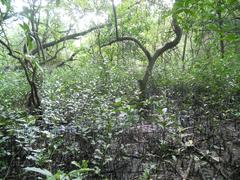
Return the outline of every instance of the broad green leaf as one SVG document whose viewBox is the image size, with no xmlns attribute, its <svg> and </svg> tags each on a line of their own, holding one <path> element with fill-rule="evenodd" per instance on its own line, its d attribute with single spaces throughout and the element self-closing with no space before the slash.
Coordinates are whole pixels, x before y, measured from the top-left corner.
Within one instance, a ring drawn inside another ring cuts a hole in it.
<svg viewBox="0 0 240 180">
<path fill-rule="evenodd" d="M 48 176 L 53 176 L 53 174 L 49 171 L 45 169 L 38 168 L 34 167 L 27 167 L 23 169 L 27 170 L 25 171 L 29 171 L 36 172 L 43 175 Z"/>
</svg>

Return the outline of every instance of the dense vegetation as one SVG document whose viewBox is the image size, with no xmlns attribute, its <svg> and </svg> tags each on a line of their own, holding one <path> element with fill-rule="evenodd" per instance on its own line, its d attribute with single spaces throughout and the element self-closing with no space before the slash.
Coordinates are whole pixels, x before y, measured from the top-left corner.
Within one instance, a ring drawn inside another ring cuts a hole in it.
<svg viewBox="0 0 240 180">
<path fill-rule="evenodd" d="M 240 26 L 240 4 L 238 0 L 175 0 L 175 2 L 156 0 L 31 0 L 0 0 L 0 175 L 0 179 L 47 179 L 51 180 L 86 179 L 239 179 L 240 173 Z"/>
</svg>

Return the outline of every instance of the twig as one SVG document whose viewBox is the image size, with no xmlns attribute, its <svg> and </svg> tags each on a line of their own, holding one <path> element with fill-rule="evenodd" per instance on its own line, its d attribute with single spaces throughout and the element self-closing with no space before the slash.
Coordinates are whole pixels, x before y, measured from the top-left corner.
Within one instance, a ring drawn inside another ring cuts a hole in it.
<svg viewBox="0 0 240 180">
<path fill-rule="evenodd" d="M 190 171 L 193 161 L 193 157 L 191 157 L 190 162 L 189 162 L 187 170 L 186 169 L 185 173 L 181 173 L 184 174 L 182 176 L 183 180 L 186 180 L 188 178 Z"/>
</svg>

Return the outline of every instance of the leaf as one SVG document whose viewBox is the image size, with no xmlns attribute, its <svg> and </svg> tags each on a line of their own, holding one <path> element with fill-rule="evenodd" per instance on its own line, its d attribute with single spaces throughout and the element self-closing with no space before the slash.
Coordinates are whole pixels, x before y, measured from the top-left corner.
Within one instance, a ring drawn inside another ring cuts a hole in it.
<svg viewBox="0 0 240 180">
<path fill-rule="evenodd" d="M 78 174 L 83 174 L 93 172 L 96 170 L 89 168 L 82 168 L 80 169 L 71 171 L 69 174 L 71 176 Z"/>
<path fill-rule="evenodd" d="M 82 168 L 88 168 L 88 160 L 83 160 L 82 163 Z"/>
<path fill-rule="evenodd" d="M 56 0 L 56 6 L 59 7 L 60 5 L 60 0 Z"/>
<path fill-rule="evenodd" d="M 20 24 L 20 26 L 26 34 L 27 31 L 28 32 L 30 32 L 30 29 L 27 23 L 24 22 L 23 24 Z"/>
<path fill-rule="evenodd" d="M 231 42 L 232 41 L 238 41 L 239 39 L 240 38 L 236 35 L 234 34 L 228 34 L 224 39 Z"/>
<path fill-rule="evenodd" d="M 218 25 L 213 24 L 209 24 L 208 27 L 210 30 L 215 31 L 219 31 L 218 27 L 216 26 Z"/>
<path fill-rule="evenodd" d="M 45 169 L 38 168 L 34 167 L 27 167 L 23 169 L 27 170 L 25 171 L 29 171 L 36 172 L 43 175 L 48 176 L 53 176 L 53 174 L 49 171 Z"/>
<path fill-rule="evenodd" d="M 176 162 L 177 162 L 177 159 L 175 155 L 172 155 L 172 159 Z"/>
<path fill-rule="evenodd" d="M 116 98 L 114 104 L 115 106 L 120 107 L 122 105 L 122 101 L 121 98 Z"/>
<path fill-rule="evenodd" d="M 193 142 L 194 141 L 190 140 L 186 142 L 185 143 L 186 148 L 187 147 L 191 147 L 194 146 Z"/>
<path fill-rule="evenodd" d="M 33 38 L 29 35 L 27 35 L 27 45 L 29 50 L 33 49 Z"/>
<path fill-rule="evenodd" d="M 212 159 L 217 162 L 220 162 L 221 157 L 220 159 L 220 157 L 211 156 Z"/>
<path fill-rule="evenodd" d="M 2 5 L 5 5 L 9 11 L 11 8 L 11 0 L 1 0 L 0 3 L 1 1 Z"/>
<path fill-rule="evenodd" d="M 68 180 L 68 178 L 67 174 L 63 172 L 60 170 L 58 170 L 56 174 L 55 173 L 53 177 L 50 177 L 46 180 L 60 180 L 65 179 L 63 180 Z"/>
<path fill-rule="evenodd" d="M 168 110 L 167 108 L 163 108 L 162 111 L 163 114 L 166 114 Z"/>
<path fill-rule="evenodd" d="M 80 168 L 81 168 L 80 164 L 78 162 L 74 161 L 72 161 L 71 164 L 72 164 Z"/>
<path fill-rule="evenodd" d="M 43 73 L 43 70 L 39 63 L 36 61 L 34 61 L 35 66 Z"/>
</svg>

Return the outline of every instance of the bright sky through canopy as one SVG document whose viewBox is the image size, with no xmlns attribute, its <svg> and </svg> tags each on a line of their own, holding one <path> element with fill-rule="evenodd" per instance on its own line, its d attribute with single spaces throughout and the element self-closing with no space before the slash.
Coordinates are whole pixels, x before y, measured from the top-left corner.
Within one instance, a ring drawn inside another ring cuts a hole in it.
<svg viewBox="0 0 240 180">
<path fill-rule="evenodd" d="M 114 4 L 116 5 L 120 4 L 122 0 L 114 0 Z"/>
<path fill-rule="evenodd" d="M 100 24 L 105 22 L 107 18 L 107 14 L 96 15 L 95 13 L 91 13 L 89 12 L 82 18 L 81 19 L 78 24 L 81 24 L 81 27 L 77 27 L 80 29 L 88 27 L 90 23 L 99 24 Z M 13 5 L 15 9 L 17 12 L 21 12 L 22 11 L 24 6 L 28 6 L 28 1 L 26 0 L 14 0 L 13 3 Z M 64 22 L 68 22 L 66 23 L 67 27 L 69 24 L 77 24 L 73 22 L 75 20 L 68 15 L 65 16 L 62 16 L 61 20 Z M 169 7 L 171 7 L 173 3 L 174 0 L 162 0 L 165 5 Z M 120 4 L 124 0 L 114 0 L 114 3 L 116 6 Z M 46 0 L 42 0 L 41 3 L 43 6 L 47 5 L 48 1 Z M 61 10 L 57 10 L 60 12 L 60 14 L 66 14 L 63 9 Z M 63 11 L 64 12 L 61 12 L 59 11 Z"/>
<path fill-rule="evenodd" d="M 26 6 L 27 4 L 27 2 L 23 0 L 14 0 L 14 5 L 17 11 L 22 11 L 23 6 Z M 167 6 L 171 7 L 173 3 L 174 0 L 162 0 Z M 114 0 L 114 4 L 117 5 L 118 5 L 123 1 L 121 0 Z M 44 5 L 44 1 L 46 4 L 46 1 L 44 0 L 42 1 Z"/>
</svg>

